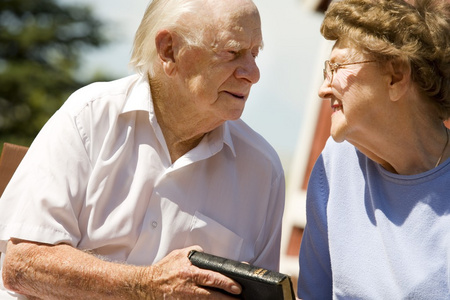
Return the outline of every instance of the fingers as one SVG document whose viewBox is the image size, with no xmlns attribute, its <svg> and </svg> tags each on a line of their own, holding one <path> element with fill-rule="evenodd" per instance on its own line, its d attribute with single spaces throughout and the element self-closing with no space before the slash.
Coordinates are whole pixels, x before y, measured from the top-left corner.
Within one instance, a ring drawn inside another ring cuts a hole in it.
<svg viewBox="0 0 450 300">
<path fill-rule="evenodd" d="M 156 298 L 160 297 L 189 299 L 233 299 L 230 295 L 235 295 L 240 294 L 242 289 L 238 283 L 220 273 L 209 270 L 202 269 L 192 265 L 188 257 L 189 252 L 193 250 L 199 251 L 203 251 L 201 247 L 197 246 L 193 246 L 182 249 L 174 250 L 170 254 L 154 265 L 148 268 L 150 274 L 149 278 L 151 278 L 152 293 Z M 220 290 L 228 292 L 228 296 L 220 291 Z"/>
<path fill-rule="evenodd" d="M 209 270 L 202 269 L 194 266 L 189 262 L 191 266 L 188 271 L 190 274 L 186 275 L 192 277 L 193 282 L 199 286 L 210 288 L 223 290 L 229 293 L 236 295 L 240 294 L 242 291 L 241 286 L 236 282 L 230 278 L 220 273 Z M 203 249 L 198 245 L 190 247 L 183 249 L 188 253 L 193 250 L 203 252 Z"/>
<path fill-rule="evenodd" d="M 213 290 L 209 289 L 209 293 L 208 299 L 221 300 L 230 300 L 234 299 L 234 300 L 238 298 L 237 296 L 232 296 L 234 295 L 227 294 L 221 291 L 215 290 Z"/>
<path fill-rule="evenodd" d="M 192 279 L 197 285 L 206 287 L 219 289 L 224 290 L 229 293 L 238 295 L 242 291 L 240 286 L 238 283 L 222 274 L 209 270 L 202 269 L 194 266 L 190 263 L 192 267 L 191 270 L 196 270 L 192 274 Z M 196 245 L 191 247 L 185 248 L 188 253 L 193 250 L 203 252 L 200 246 Z"/>
<path fill-rule="evenodd" d="M 230 278 L 217 272 L 212 271 L 208 270 L 205 270 L 192 266 L 198 270 L 194 274 L 193 281 L 200 286 L 212 288 L 220 289 L 232 294 L 237 295 L 242 292 L 241 286 L 236 282 Z"/>
</svg>

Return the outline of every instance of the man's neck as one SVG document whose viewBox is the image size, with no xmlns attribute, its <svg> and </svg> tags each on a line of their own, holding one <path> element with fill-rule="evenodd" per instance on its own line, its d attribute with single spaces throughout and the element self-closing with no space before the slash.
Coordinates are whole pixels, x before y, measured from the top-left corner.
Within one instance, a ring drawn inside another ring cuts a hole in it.
<svg viewBox="0 0 450 300">
<path fill-rule="evenodd" d="M 151 87 L 154 110 L 157 120 L 165 139 L 171 158 L 172 163 L 198 145 L 205 134 L 220 126 L 220 124 L 213 124 L 200 115 L 187 105 L 183 105 L 183 101 L 177 101 L 178 97 L 169 93 L 163 92 L 164 88 L 159 85 L 156 89 L 152 81 Z"/>
</svg>

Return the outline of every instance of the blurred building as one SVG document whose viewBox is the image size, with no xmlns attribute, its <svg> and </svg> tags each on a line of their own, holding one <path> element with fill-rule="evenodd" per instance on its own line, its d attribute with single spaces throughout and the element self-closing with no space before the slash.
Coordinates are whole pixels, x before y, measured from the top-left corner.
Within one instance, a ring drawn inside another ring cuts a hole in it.
<svg viewBox="0 0 450 300">
<path fill-rule="evenodd" d="M 287 182 L 286 199 L 286 207 L 284 215 L 282 245 L 281 251 L 282 255 L 280 268 L 282 272 L 291 275 L 295 286 L 299 269 L 298 262 L 298 256 L 304 228 L 306 224 L 306 190 L 310 173 L 314 164 L 323 148 L 327 139 L 330 135 L 331 115 L 330 103 L 327 101 L 322 101 L 317 94 L 319 88 L 323 81 L 323 64 L 330 54 L 332 42 L 324 40 L 318 52 L 317 61 L 313 68 L 317 71 L 312 73 L 315 77 L 310 88 L 310 95 L 307 101 L 306 112 L 301 113 L 305 116 L 300 130 L 296 148 Z M 314 12 L 325 12 L 331 0 L 301 0 L 303 4 Z"/>
</svg>

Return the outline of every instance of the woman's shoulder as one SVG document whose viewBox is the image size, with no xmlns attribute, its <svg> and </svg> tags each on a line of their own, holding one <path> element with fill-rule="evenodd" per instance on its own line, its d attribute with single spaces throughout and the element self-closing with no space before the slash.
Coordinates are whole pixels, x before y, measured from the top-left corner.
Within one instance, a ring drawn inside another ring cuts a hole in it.
<svg viewBox="0 0 450 300">
<path fill-rule="evenodd" d="M 340 142 L 336 142 L 331 136 L 327 141 L 324 148 L 322 152 L 322 156 L 327 159 L 335 160 L 336 159 L 341 160 L 339 161 L 344 160 L 352 158 L 357 156 L 359 152 L 356 148 L 356 147 L 346 141 Z"/>
</svg>

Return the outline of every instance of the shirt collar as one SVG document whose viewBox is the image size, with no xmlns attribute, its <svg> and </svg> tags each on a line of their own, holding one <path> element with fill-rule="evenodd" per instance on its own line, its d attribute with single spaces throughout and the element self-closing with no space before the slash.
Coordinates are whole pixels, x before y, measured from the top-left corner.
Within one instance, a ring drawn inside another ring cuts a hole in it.
<svg viewBox="0 0 450 300">
<path fill-rule="evenodd" d="M 127 97 L 126 102 L 122 110 L 122 113 L 126 113 L 129 112 L 143 110 L 141 111 L 146 111 L 153 115 L 153 106 L 151 98 L 150 86 L 148 81 L 147 76 L 140 75 L 134 85 L 132 86 L 131 91 Z"/>
<path fill-rule="evenodd" d="M 217 128 L 213 130 L 205 136 L 199 146 L 205 142 L 208 146 L 210 154 L 211 155 L 218 153 L 222 149 L 224 144 L 228 146 L 232 152 L 235 157 L 236 155 L 235 150 L 230 131 L 228 121 L 223 124 Z"/>
<path fill-rule="evenodd" d="M 147 111 L 152 124 L 157 123 L 152 100 L 149 82 L 147 76 L 141 75 L 138 78 L 127 98 L 126 102 L 122 110 L 122 113 L 132 112 L 133 111 Z M 225 143 L 228 146 L 235 157 L 236 154 L 228 122 L 227 120 L 226 122 L 208 134 L 208 138 L 211 149 L 213 152 L 220 151 Z"/>
<path fill-rule="evenodd" d="M 236 156 L 236 154 L 230 131 L 229 125 L 228 121 L 222 125 L 223 131 L 223 142 L 230 148 L 235 158 Z"/>
</svg>

